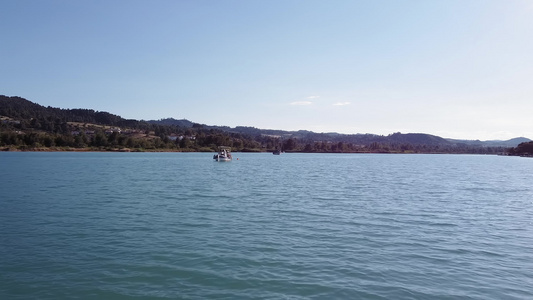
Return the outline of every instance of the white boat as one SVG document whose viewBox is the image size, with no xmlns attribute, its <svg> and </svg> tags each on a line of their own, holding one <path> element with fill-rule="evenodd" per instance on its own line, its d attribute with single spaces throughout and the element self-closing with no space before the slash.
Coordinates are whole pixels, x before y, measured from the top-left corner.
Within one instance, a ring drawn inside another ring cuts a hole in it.
<svg viewBox="0 0 533 300">
<path fill-rule="evenodd" d="M 218 154 L 215 154 L 213 158 L 215 161 L 220 162 L 230 161 L 232 160 L 231 149 L 230 147 L 223 146 L 219 146 L 219 150 Z"/>
</svg>

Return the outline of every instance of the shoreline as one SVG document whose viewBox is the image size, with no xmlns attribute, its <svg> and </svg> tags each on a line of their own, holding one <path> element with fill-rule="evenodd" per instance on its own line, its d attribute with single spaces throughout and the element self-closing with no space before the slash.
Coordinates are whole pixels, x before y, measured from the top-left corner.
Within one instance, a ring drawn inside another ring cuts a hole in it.
<svg viewBox="0 0 533 300">
<path fill-rule="evenodd" d="M 93 152 L 126 153 L 216 153 L 216 150 L 206 151 L 202 151 L 192 150 L 186 151 L 174 149 L 139 149 L 121 148 L 105 149 L 83 148 L 56 148 L 54 147 L 50 148 L 44 147 L 24 149 L 20 149 L 9 147 L 0 148 L 0 152 L 81 152 L 79 153 L 87 152 Z M 507 153 L 482 154 L 478 153 L 467 153 L 445 152 L 374 152 L 370 151 L 352 152 L 313 152 L 289 151 L 285 153 L 294 153 L 327 154 L 435 154 L 478 155 L 487 155 L 510 156 L 522 156 L 520 155 L 511 155 Z M 272 153 L 272 151 L 263 151 L 257 150 L 251 151 L 248 149 L 244 151 L 231 151 L 234 153 Z"/>
<path fill-rule="evenodd" d="M 19 149 L 7 147 L 0 149 L 0 152 L 119 152 L 124 153 L 133 152 L 135 153 L 152 152 L 201 152 L 199 151 L 183 151 L 168 149 L 154 150 L 148 149 L 150 150 L 142 149 L 144 150 L 126 148 L 122 149 L 103 149 L 81 148 L 70 148 L 66 149 L 54 148 L 41 148 Z"/>
</svg>

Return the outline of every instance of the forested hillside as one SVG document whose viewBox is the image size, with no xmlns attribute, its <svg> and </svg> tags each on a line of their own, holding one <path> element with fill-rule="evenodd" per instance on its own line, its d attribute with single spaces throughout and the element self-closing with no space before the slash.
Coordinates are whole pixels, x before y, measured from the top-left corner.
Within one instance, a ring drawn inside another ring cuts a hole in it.
<svg viewBox="0 0 533 300">
<path fill-rule="evenodd" d="M 355 152 L 386 153 L 482 153 L 491 154 L 505 152 L 505 147 L 487 147 L 449 141 L 440 137 L 426 134 L 406 134 L 396 133 L 386 136 L 367 134 L 346 135 L 334 133 L 316 133 L 302 130 L 296 132 L 258 129 L 253 127 L 241 127 L 231 128 L 223 126 L 210 126 L 194 123 L 187 120 L 166 119 L 148 122 L 128 119 L 106 112 L 102 112 L 89 109 L 65 109 L 42 106 L 20 97 L 0 96 L 0 149 L 7 150 L 76 150 L 99 151 L 214 151 L 221 145 L 233 147 L 233 151 L 272 151 L 279 148 L 287 152 L 314 152 L 351 153 Z"/>
<path fill-rule="evenodd" d="M 509 154 L 512 155 L 522 156 L 533 157 L 533 141 L 529 141 L 531 142 L 527 142 L 521 143 L 516 147 L 509 149 Z"/>
</svg>

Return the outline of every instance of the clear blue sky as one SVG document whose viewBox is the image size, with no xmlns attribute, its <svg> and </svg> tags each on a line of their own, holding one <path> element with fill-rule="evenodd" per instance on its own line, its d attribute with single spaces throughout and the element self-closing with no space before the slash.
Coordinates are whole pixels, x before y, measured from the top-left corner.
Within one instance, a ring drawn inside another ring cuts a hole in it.
<svg viewBox="0 0 533 300">
<path fill-rule="evenodd" d="M 422 132 L 450 138 L 481 139 L 506 139 L 521 136 L 533 138 L 533 0 L 428 0 L 380 1 L 244 0 L 240 1 L 114 0 L 0 0 L 0 94 L 22 97 L 45 106 L 68 108 L 90 108 L 136 119 L 184 118 L 209 125 L 252 126 L 265 129 L 308 130 L 323 132 L 388 134 L 395 132 Z"/>
</svg>

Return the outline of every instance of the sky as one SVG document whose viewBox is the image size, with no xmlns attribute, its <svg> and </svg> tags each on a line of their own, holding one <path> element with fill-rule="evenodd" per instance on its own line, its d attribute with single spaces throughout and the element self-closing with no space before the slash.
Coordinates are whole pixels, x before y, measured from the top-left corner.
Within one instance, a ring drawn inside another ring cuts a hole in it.
<svg viewBox="0 0 533 300">
<path fill-rule="evenodd" d="M 143 0 L 0 0 L 0 94 L 25 98 L 40 105 L 64 108 L 86 108 L 113 113 L 129 119 L 154 120 L 171 117 L 208 125 L 251 126 L 263 129 L 304 130 L 319 132 L 390 134 L 395 132 L 432 134 L 447 138 L 491 140 L 521 137 L 533 138 L 533 1 L 527 0 L 375 0 L 371 1 L 345 0 L 318 1 L 310 0 Z"/>
</svg>

